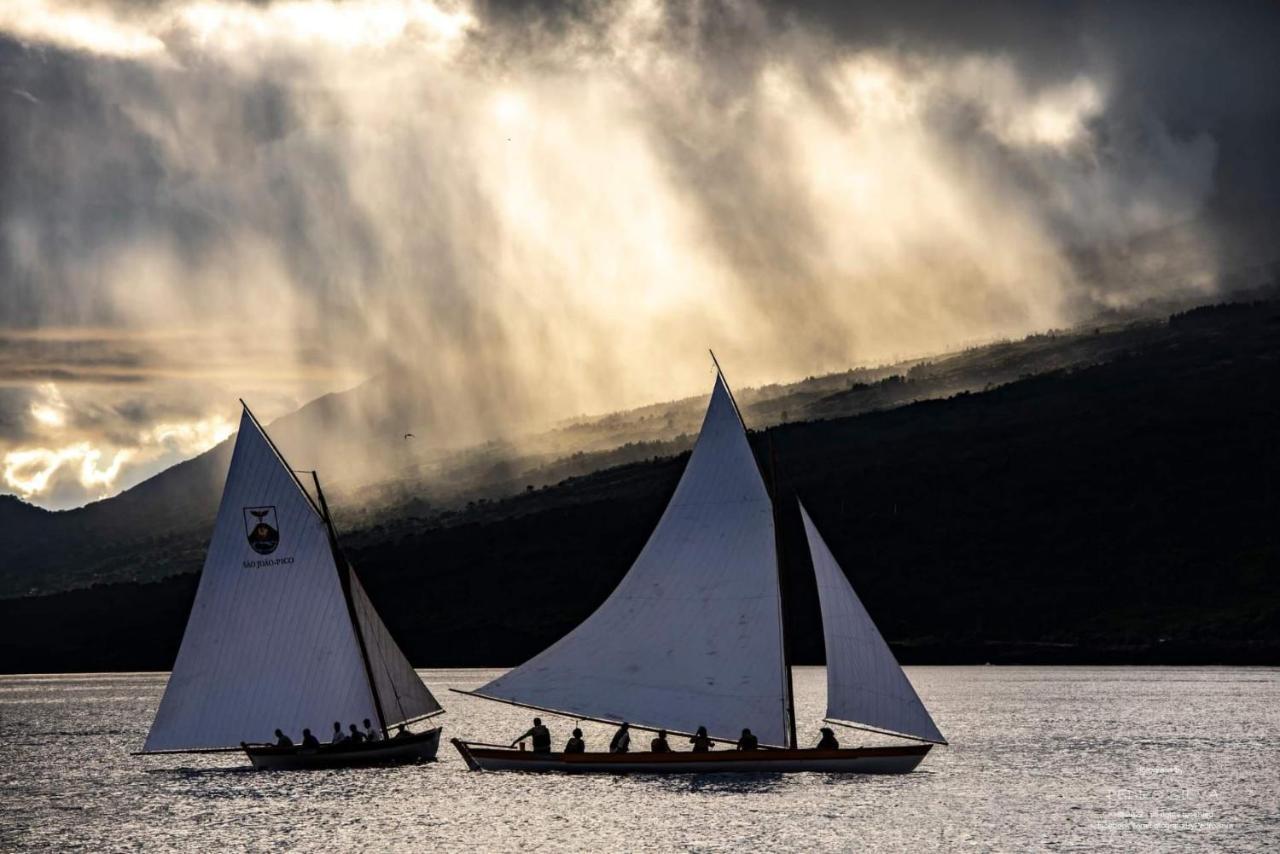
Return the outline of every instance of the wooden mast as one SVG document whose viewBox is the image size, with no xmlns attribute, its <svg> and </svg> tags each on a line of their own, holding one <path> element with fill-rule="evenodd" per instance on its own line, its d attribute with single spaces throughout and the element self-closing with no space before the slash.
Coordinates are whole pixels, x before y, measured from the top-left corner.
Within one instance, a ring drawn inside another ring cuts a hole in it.
<svg viewBox="0 0 1280 854">
<path fill-rule="evenodd" d="M 328 533 L 330 546 L 350 620 L 357 640 L 380 728 L 384 739 L 390 737 L 384 712 L 372 671 L 371 663 L 351 593 L 350 577 L 351 571 L 350 565 L 341 552 L 337 537 L 316 471 L 312 470 L 311 473 Z"/>
</svg>

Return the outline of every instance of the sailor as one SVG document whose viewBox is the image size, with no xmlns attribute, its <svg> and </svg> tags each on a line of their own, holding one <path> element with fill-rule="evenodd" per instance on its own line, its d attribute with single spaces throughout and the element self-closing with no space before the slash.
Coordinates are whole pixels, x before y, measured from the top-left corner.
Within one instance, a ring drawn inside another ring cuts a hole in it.
<svg viewBox="0 0 1280 854">
<path fill-rule="evenodd" d="M 284 734 L 281 729 L 276 729 L 274 732 L 277 740 L 275 746 L 283 748 L 293 747 L 294 744 L 290 737 Z"/>
<path fill-rule="evenodd" d="M 533 726 L 525 733 L 512 742 L 512 748 L 526 738 L 530 738 L 533 752 L 546 753 L 551 752 L 551 736 L 548 728 L 543 725 L 541 719 L 534 717 Z"/>
<path fill-rule="evenodd" d="M 410 731 L 407 729 L 406 725 L 402 723 L 398 728 L 395 737 L 396 739 L 403 738 L 407 737 L 411 735 Z"/>
<path fill-rule="evenodd" d="M 609 753 L 625 753 L 629 752 L 629 723 L 623 722 L 612 738 L 609 748 Z"/>
<path fill-rule="evenodd" d="M 694 736 L 689 739 L 692 745 L 692 752 L 696 753 L 709 752 L 712 750 L 712 743 L 709 737 L 705 726 L 699 726 Z"/>
<path fill-rule="evenodd" d="M 364 719 L 363 723 L 365 730 L 364 734 L 366 741 L 372 742 L 380 739 L 381 737 L 377 731 L 372 728 L 370 719 Z"/>
<path fill-rule="evenodd" d="M 824 727 L 820 729 L 822 735 L 815 749 L 822 750 L 834 750 L 839 749 L 839 743 L 834 734 L 833 730 L 828 727 Z"/>
<path fill-rule="evenodd" d="M 663 753 L 672 752 L 667 739 L 667 734 L 665 729 L 660 729 L 651 742 L 651 752 L 658 753 Z"/>
<path fill-rule="evenodd" d="M 758 747 L 758 738 L 752 734 L 749 728 L 744 728 L 740 738 L 737 743 L 737 749 L 743 751 L 756 750 Z"/>
<path fill-rule="evenodd" d="M 314 736 L 309 728 L 304 728 L 303 733 L 302 744 L 301 746 L 305 748 L 315 748 L 320 746 L 318 739 Z"/>
<path fill-rule="evenodd" d="M 567 754 L 572 753 L 585 753 L 585 744 L 581 729 L 575 728 L 572 733 L 572 737 L 567 741 L 563 752 Z"/>
<path fill-rule="evenodd" d="M 331 744 L 338 744 L 343 742 L 346 740 L 346 736 L 343 732 L 340 722 L 335 721 L 333 725 L 333 732 L 331 740 Z"/>
<path fill-rule="evenodd" d="M 365 736 L 358 728 L 356 724 L 353 723 L 349 725 L 349 734 L 347 738 L 348 741 L 357 744 L 365 742 Z"/>
</svg>

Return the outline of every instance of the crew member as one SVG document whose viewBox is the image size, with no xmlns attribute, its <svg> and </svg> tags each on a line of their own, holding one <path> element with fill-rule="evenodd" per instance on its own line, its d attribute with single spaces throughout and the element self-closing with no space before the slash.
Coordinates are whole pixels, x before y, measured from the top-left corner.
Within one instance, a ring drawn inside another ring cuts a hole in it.
<svg viewBox="0 0 1280 854">
<path fill-rule="evenodd" d="M 543 725 L 540 718 L 534 717 L 533 726 L 525 733 L 512 742 L 512 748 L 526 738 L 530 738 L 533 752 L 544 753 L 551 753 L 551 735 L 548 728 Z"/>
<path fill-rule="evenodd" d="M 623 722 L 612 738 L 609 748 L 609 753 L 625 753 L 629 752 L 629 723 Z"/>
</svg>

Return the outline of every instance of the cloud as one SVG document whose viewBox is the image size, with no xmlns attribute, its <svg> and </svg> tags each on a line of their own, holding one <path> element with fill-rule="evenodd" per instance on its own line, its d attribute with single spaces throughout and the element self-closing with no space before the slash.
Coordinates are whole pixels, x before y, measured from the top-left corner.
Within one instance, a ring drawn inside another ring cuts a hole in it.
<svg viewBox="0 0 1280 854">
<path fill-rule="evenodd" d="M 0 93 L 0 122 L 0 444 L 12 451 L 104 448 L 94 471 L 109 470 L 115 448 L 131 451 L 112 483 L 126 482 L 150 447 L 135 428 L 207 422 L 247 393 L 279 407 L 368 376 L 387 376 L 369 409 L 412 408 L 423 433 L 459 441 L 513 433 L 572 412 L 610 409 L 697 392 L 706 385 L 705 347 L 714 346 L 737 383 L 768 381 L 1056 326 L 1155 297 L 1213 293 L 1229 265 L 1217 223 L 1223 198 L 1267 200 L 1268 166 L 1237 167 L 1224 187 L 1223 151 L 1247 151 L 1276 106 L 1265 38 L 1275 12 L 1259 5 L 1221 23 L 1207 6 L 1165 14 L 1154 7 L 1020 4 L 960 10 L 952 6 L 722 3 L 470 4 L 414 0 L 172 0 L 150 3 L 19 0 L 0 9 Z M 11 399 L 52 382 L 66 398 L 66 422 L 82 432 L 65 441 Z M 1207 31 L 1217 42 L 1211 59 L 1194 37 Z M 1199 90 L 1230 85 L 1233 94 L 1216 99 Z"/>
</svg>

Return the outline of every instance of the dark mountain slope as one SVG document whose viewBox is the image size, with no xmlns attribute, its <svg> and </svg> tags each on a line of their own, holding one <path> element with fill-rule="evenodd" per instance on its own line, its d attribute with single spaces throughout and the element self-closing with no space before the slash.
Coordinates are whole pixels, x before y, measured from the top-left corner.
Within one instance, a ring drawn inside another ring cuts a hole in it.
<svg viewBox="0 0 1280 854">
<path fill-rule="evenodd" d="M 848 418 L 785 425 L 770 431 L 777 459 L 794 645 L 799 662 L 821 659 L 815 595 L 792 497 L 800 494 L 880 626 L 908 661 L 1223 661 L 1280 663 L 1280 367 L 1280 303 L 1204 308 L 1174 317 L 1165 329 L 1108 364 L 1051 373 L 987 391 Z M 346 548 L 393 632 L 418 665 L 493 664 L 518 661 L 563 634 L 607 596 L 642 545 L 679 476 L 685 457 L 624 466 L 462 512 L 395 520 L 344 536 Z M 151 585 L 112 585 L 36 599 L 0 601 L 0 668 L 12 670 L 162 667 L 171 661 L 194 587 L 188 576 Z M 754 435 L 759 454 L 766 456 L 767 434 Z"/>
</svg>

